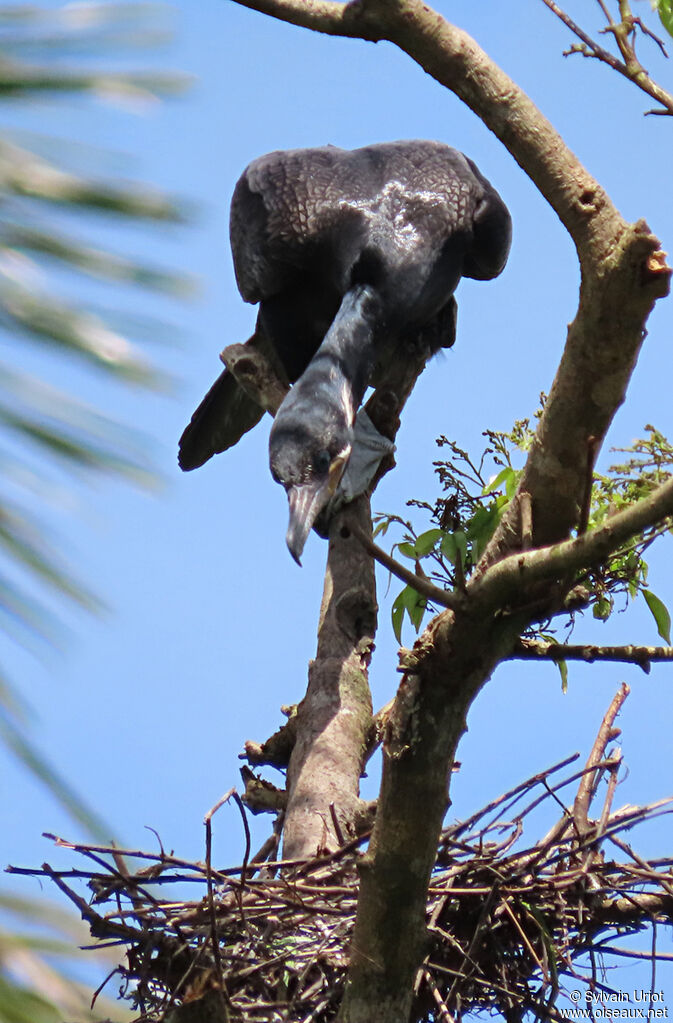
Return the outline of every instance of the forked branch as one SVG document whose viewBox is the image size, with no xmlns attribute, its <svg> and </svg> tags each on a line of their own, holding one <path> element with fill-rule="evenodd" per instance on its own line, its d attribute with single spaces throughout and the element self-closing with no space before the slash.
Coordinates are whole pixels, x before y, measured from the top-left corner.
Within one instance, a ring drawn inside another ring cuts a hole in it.
<svg viewBox="0 0 673 1023">
<path fill-rule="evenodd" d="M 658 103 L 660 107 L 646 113 L 673 116 L 673 95 L 655 82 L 649 75 L 637 56 L 635 46 L 636 27 L 656 42 L 666 57 L 666 50 L 661 39 L 649 30 L 640 19 L 633 15 L 628 0 L 619 0 L 620 16 L 618 22 L 613 19 L 602 3 L 608 26 L 600 31 L 612 34 L 620 52 L 621 60 L 594 40 L 553 0 L 541 0 L 580 41 L 564 52 L 566 56 L 576 53 L 599 60 L 629 80 Z"/>
</svg>

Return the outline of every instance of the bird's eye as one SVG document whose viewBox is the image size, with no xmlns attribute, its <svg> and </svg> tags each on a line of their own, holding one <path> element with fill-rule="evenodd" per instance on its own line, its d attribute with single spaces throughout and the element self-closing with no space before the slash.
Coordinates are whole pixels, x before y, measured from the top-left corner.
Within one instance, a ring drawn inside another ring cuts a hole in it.
<svg viewBox="0 0 673 1023">
<path fill-rule="evenodd" d="M 321 475 L 325 474 L 328 472 L 331 462 L 331 458 L 329 452 L 325 449 L 323 449 L 318 452 L 313 461 L 313 467 L 315 472 Z"/>
</svg>

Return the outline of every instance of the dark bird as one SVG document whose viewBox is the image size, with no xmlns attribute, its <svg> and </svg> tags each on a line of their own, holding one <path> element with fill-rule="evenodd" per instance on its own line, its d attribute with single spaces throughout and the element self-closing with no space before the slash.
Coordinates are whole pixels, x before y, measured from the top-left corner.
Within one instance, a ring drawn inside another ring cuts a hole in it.
<svg viewBox="0 0 673 1023">
<path fill-rule="evenodd" d="M 259 304 L 256 332 L 248 343 L 260 347 L 283 370 L 292 386 L 275 417 L 269 440 L 272 476 L 285 487 L 291 510 L 286 543 L 297 562 L 314 521 L 338 486 L 353 447 L 355 415 L 379 363 L 404 355 L 404 340 L 443 322 L 461 276 L 484 280 L 497 276 L 505 265 L 511 241 L 511 219 L 502 199 L 469 158 L 442 143 L 414 140 L 374 145 L 350 151 L 332 147 L 275 152 L 254 160 L 239 178 L 232 200 L 230 230 L 236 280 L 244 301 Z M 179 465 L 190 471 L 237 442 L 264 415 L 262 410 L 225 369 L 206 396 L 180 439 Z M 439 335 L 435 348 L 445 343 Z"/>
</svg>

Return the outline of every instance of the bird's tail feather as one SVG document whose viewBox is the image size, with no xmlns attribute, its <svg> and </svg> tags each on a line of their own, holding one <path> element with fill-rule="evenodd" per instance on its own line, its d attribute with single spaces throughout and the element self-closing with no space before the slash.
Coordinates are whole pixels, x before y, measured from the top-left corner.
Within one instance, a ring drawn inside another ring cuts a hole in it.
<svg viewBox="0 0 673 1023">
<path fill-rule="evenodd" d="M 226 369 L 214 383 L 194 413 L 179 442 L 178 464 L 186 472 L 202 465 L 213 455 L 221 452 L 236 444 L 243 435 L 254 427 L 264 415 L 264 411 L 240 386 Z"/>
</svg>

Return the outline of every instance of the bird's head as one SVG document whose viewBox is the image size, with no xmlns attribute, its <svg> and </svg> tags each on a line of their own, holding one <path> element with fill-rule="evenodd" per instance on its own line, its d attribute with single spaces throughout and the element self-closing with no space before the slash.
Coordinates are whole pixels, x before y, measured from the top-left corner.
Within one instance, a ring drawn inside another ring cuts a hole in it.
<svg viewBox="0 0 673 1023">
<path fill-rule="evenodd" d="M 289 500 L 289 522 L 286 538 L 288 549 L 297 563 L 301 564 L 301 557 L 307 538 L 316 519 L 336 491 L 350 456 L 352 444 L 352 430 L 347 428 L 314 434 L 303 425 L 278 423 L 278 418 L 271 432 L 269 445 L 271 472 L 275 480 L 284 486 Z"/>
</svg>

